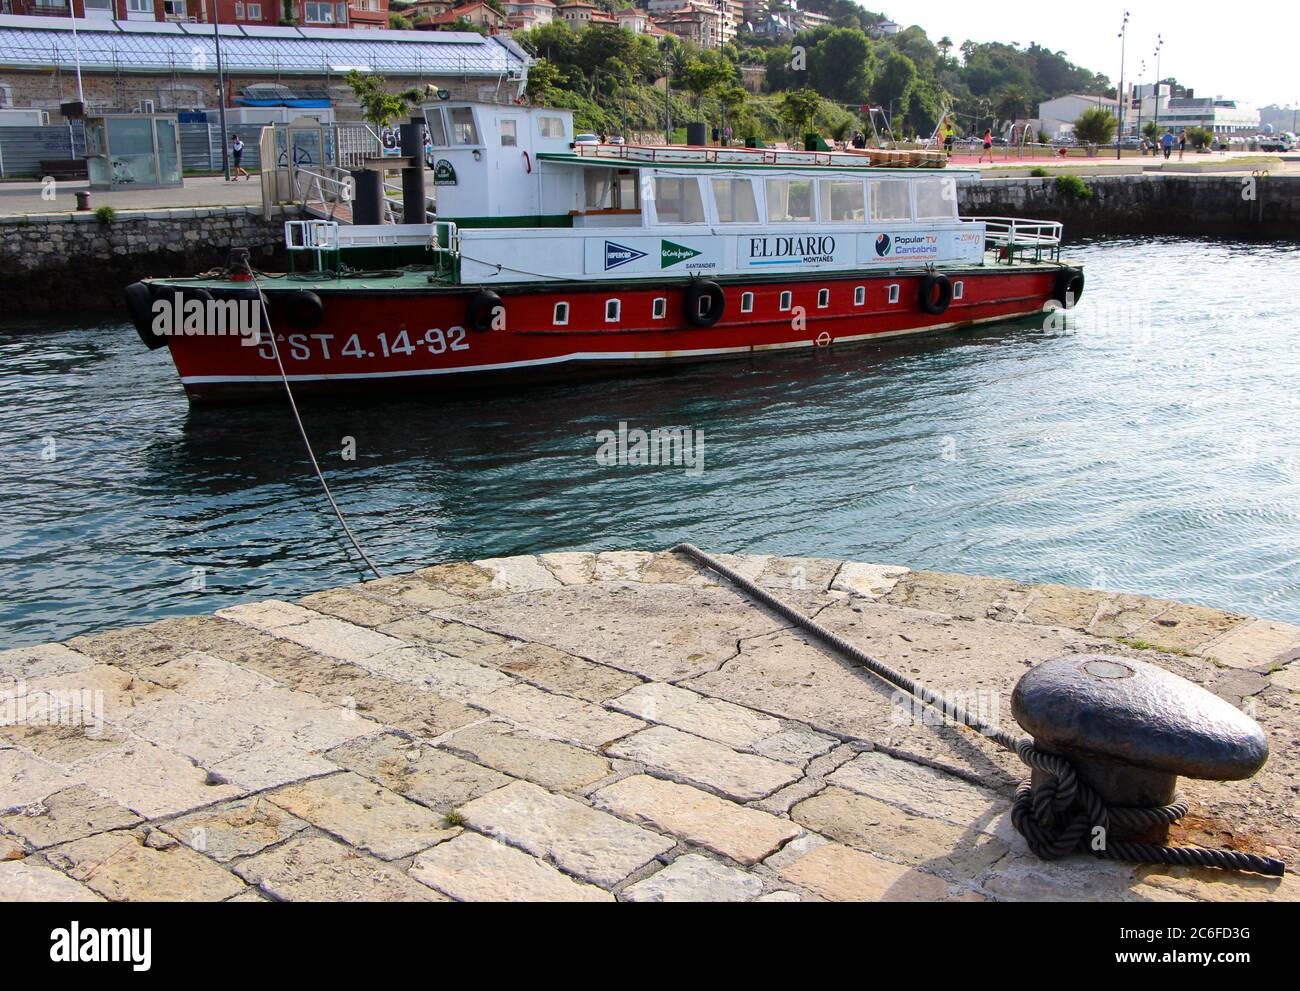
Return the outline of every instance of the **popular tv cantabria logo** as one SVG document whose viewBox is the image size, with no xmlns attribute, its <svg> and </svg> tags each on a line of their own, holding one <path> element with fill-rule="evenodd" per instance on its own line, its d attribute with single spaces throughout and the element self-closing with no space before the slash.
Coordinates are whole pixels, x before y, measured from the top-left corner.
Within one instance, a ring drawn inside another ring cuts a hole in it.
<svg viewBox="0 0 1300 991">
<path fill-rule="evenodd" d="M 892 239 L 888 234 L 882 233 L 877 238 L 875 244 L 875 250 L 878 256 L 885 257 L 889 255 L 892 247 Z"/>
<path fill-rule="evenodd" d="M 605 241 L 605 271 L 633 262 L 646 256 L 646 252 L 642 251 L 609 241 Z"/>
<path fill-rule="evenodd" d="M 149 971 L 151 964 L 151 948 L 152 930 L 148 928 L 82 928 L 78 922 L 72 921 L 67 928 L 55 928 L 50 935 L 51 942 L 50 961 L 68 963 L 105 962 L 113 963 L 130 962 L 135 972 Z"/>
<path fill-rule="evenodd" d="M 153 301 L 152 308 L 153 319 L 151 326 L 154 333 L 162 337 L 179 336 L 237 336 L 243 338 L 241 344 L 254 347 L 260 343 L 262 316 L 260 299 L 255 298 L 227 299 L 201 298 L 176 292 L 168 296 L 161 296 Z"/>
</svg>

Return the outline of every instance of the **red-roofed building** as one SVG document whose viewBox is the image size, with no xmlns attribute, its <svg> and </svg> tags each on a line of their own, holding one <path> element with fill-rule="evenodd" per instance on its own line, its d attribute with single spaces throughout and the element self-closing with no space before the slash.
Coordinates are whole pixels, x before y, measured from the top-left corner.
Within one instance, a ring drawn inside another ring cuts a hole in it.
<svg viewBox="0 0 1300 991">
<path fill-rule="evenodd" d="M 516 0 L 512 2 L 506 1 L 502 5 L 507 15 L 507 22 L 510 30 L 523 30 L 551 23 L 555 18 L 555 3 L 550 0 Z"/>
<path fill-rule="evenodd" d="M 421 13 L 412 25 L 419 30 L 435 30 L 450 26 L 462 20 L 469 23 L 485 27 L 493 33 L 507 29 L 507 18 L 499 12 L 483 2 L 473 2 L 450 8 L 439 13 Z M 428 6 L 439 5 L 438 0 L 433 0 Z M 424 6 L 417 3 L 411 10 Z"/>
</svg>

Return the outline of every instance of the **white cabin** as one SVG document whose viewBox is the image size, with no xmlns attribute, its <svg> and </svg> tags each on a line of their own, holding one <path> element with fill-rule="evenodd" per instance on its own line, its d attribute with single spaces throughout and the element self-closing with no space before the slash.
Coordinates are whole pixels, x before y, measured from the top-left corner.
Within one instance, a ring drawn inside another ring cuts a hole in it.
<svg viewBox="0 0 1300 991">
<path fill-rule="evenodd" d="M 450 101 L 424 107 L 432 145 L 439 221 L 457 225 L 463 283 L 701 276 L 982 263 L 985 250 L 985 225 L 960 219 L 957 207 L 957 184 L 975 179 L 976 173 L 940 168 L 881 168 L 862 152 L 815 152 L 738 148 L 702 148 L 575 144 L 571 110 Z"/>
</svg>

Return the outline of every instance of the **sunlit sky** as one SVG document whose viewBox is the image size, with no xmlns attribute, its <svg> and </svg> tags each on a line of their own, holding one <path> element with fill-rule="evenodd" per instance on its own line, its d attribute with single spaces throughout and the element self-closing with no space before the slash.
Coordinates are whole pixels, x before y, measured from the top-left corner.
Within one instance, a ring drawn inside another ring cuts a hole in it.
<svg viewBox="0 0 1300 991">
<path fill-rule="evenodd" d="M 1121 58 L 1119 34 L 1125 9 L 1130 13 L 1125 79 L 1135 79 L 1141 62 L 1147 61 L 1147 82 L 1155 80 L 1154 52 L 1158 32 L 1165 38 L 1159 73 L 1192 87 L 1198 96 L 1221 96 L 1263 106 L 1275 103 L 1288 107 L 1300 99 L 1300 78 L 1295 47 L 1300 35 L 1300 4 L 1285 2 L 1206 3 L 1201 0 L 1139 0 L 1126 4 L 1108 0 L 1066 2 L 1062 0 L 923 0 L 917 4 L 894 0 L 856 0 L 868 10 L 878 10 L 905 27 L 918 23 L 934 42 L 947 34 L 959 47 L 964 40 L 1016 42 L 1023 46 L 1033 41 L 1054 50 L 1066 52 L 1071 61 L 1118 81 Z"/>
</svg>

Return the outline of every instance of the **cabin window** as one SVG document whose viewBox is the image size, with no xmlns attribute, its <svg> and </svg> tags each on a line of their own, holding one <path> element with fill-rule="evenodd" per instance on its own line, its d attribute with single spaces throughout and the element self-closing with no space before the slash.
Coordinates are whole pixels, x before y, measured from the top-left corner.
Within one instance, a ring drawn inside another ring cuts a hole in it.
<svg viewBox="0 0 1300 991">
<path fill-rule="evenodd" d="M 961 300 L 964 296 L 964 281 L 957 281 L 953 283 L 953 300 Z"/>
<path fill-rule="evenodd" d="M 605 305 L 605 323 L 617 322 L 620 318 L 621 308 L 621 300 L 617 299 L 608 299 Z"/>
<path fill-rule="evenodd" d="M 702 295 L 697 302 L 697 315 L 702 318 L 708 316 L 712 308 L 712 297 L 708 295 Z"/>
<path fill-rule="evenodd" d="M 658 297 L 653 300 L 652 309 L 652 313 L 653 319 L 658 320 L 664 319 L 667 308 L 667 299 L 664 297 Z"/>
<path fill-rule="evenodd" d="M 587 211 L 602 210 L 638 210 L 636 176 L 632 170 L 621 170 L 593 168 L 584 170 L 584 186 L 586 207 Z"/>
<path fill-rule="evenodd" d="M 792 305 L 792 291 L 783 291 L 780 297 L 779 310 L 783 312 L 790 310 Z"/>
<path fill-rule="evenodd" d="M 743 313 L 749 313 L 753 311 L 754 295 L 752 292 L 744 292 L 741 297 L 740 310 Z"/>
<path fill-rule="evenodd" d="M 426 112 L 426 118 L 431 144 L 435 147 L 445 147 L 449 145 L 442 109 L 431 109 Z"/>
<path fill-rule="evenodd" d="M 819 290 L 817 298 L 817 305 L 819 309 L 829 307 L 829 289 L 823 288 Z"/>
<path fill-rule="evenodd" d="M 824 222 L 863 222 L 865 218 L 865 199 L 864 186 L 861 180 L 834 180 L 820 180 L 819 187 L 821 202 L 821 215 Z"/>
<path fill-rule="evenodd" d="M 567 325 L 569 316 L 569 304 L 566 302 L 557 302 L 554 307 L 553 318 L 553 325 L 560 326 Z"/>
<path fill-rule="evenodd" d="M 892 284 L 888 286 L 888 301 L 890 305 L 899 303 L 900 293 L 900 286 L 897 284 Z"/>
<path fill-rule="evenodd" d="M 917 219 L 951 219 L 957 216 L 956 184 L 951 177 L 914 180 L 913 184 Z"/>
<path fill-rule="evenodd" d="M 538 136 L 544 138 L 564 139 L 566 136 L 563 118 L 552 116 L 540 116 L 538 120 Z"/>
<path fill-rule="evenodd" d="M 712 189 L 720 223 L 743 223 L 754 224 L 758 223 L 758 215 L 752 180 L 745 179 L 716 178 L 711 180 Z"/>
<path fill-rule="evenodd" d="M 767 179 L 766 184 L 768 222 L 814 221 L 813 186 L 812 180 L 792 179 Z"/>
<path fill-rule="evenodd" d="M 659 222 L 665 224 L 691 224 L 704 222 L 703 203 L 698 180 L 694 178 L 670 177 L 660 176 L 655 178 L 655 186 L 656 214 Z"/>
<path fill-rule="evenodd" d="M 870 181 L 870 219 L 874 221 L 910 220 L 910 205 L 909 182 L 904 179 L 884 179 Z"/>
<path fill-rule="evenodd" d="M 862 306 L 865 304 L 866 292 L 866 286 L 856 286 L 854 292 L 854 306 Z"/>
<path fill-rule="evenodd" d="M 472 109 L 467 107 L 450 109 L 452 143 L 456 145 L 476 145 L 480 143 Z"/>
<path fill-rule="evenodd" d="M 514 119 L 501 119 L 499 123 L 500 142 L 503 147 L 513 147 L 517 146 L 517 121 Z"/>
</svg>

